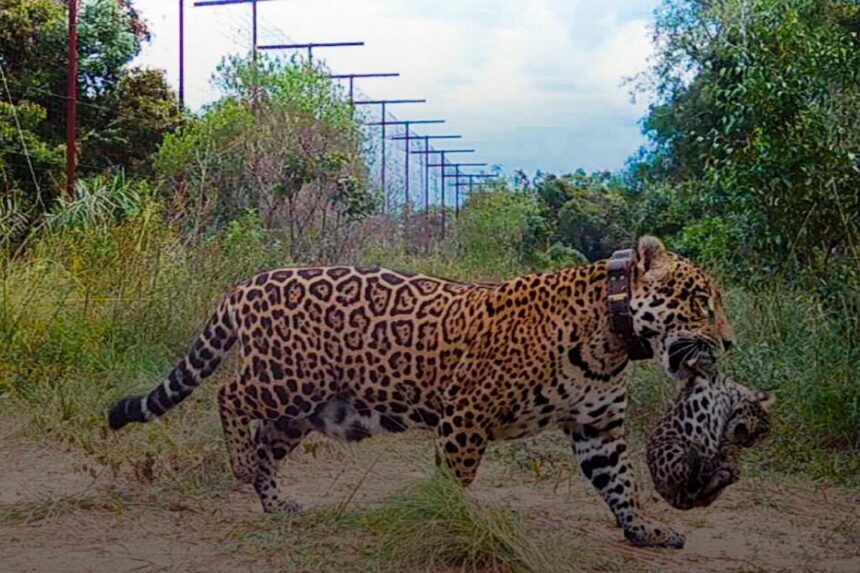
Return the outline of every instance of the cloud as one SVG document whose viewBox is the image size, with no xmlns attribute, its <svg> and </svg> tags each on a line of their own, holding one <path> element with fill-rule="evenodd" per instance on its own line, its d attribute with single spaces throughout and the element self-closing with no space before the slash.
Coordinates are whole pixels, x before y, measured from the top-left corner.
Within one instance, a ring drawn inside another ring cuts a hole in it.
<svg viewBox="0 0 860 573">
<path fill-rule="evenodd" d="M 434 131 L 463 133 L 463 143 L 479 145 L 480 160 L 492 163 L 503 162 L 507 168 L 570 170 L 582 165 L 589 169 L 620 167 L 641 141 L 636 121 L 644 112 L 643 104 L 632 105 L 623 79 L 644 69 L 651 47 L 647 16 L 657 0 L 608 0 L 600 3 L 579 0 L 311 0 L 260 3 L 261 41 L 285 41 L 278 29 L 287 30 L 292 42 L 365 40 L 365 47 L 318 51 L 334 72 L 400 71 L 402 77 L 394 80 L 363 80 L 357 85 L 372 97 L 426 97 L 427 105 L 392 108 L 400 117 L 445 118 L 449 122 Z M 194 8 L 186 1 L 188 99 L 194 106 L 215 95 L 207 80 L 223 53 L 245 51 L 250 45 L 250 6 Z M 143 14 L 151 21 L 154 40 L 141 61 L 167 69 L 171 83 L 177 83 L 175 4 L 156 0 L 136 0 Z"/>
</svg>

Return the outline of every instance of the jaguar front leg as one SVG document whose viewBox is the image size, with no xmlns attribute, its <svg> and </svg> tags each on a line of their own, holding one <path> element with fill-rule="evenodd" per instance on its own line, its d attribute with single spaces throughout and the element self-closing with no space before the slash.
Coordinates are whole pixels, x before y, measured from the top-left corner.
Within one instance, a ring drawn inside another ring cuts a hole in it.
<svg viewBox="0 0 860 573">
<path fill-rule="evenodd" d="M 659 546 L 675 548 L 683 548 L 685 536 L 644 516 L 638 495 L 638 490 L 628 457 L 623 425 L 624 401 L 608 409 L 598 420 L 583 424 L 568 424 L 562 427 L 571 442 L 574 455 L 585 477 L 589 479 L 613 512 L 619 527 L 623 528 L 625 536 L 632 544 L 639 546 Z"/>
<path fill-rule="evenodd" d="M 436 455 L 436 462 L 439 467 L 443 462 L 453 473 L 464 486 L 470 485 L 475 478 L 483 455 L 487 445 L 487 433 L 469 418 L 462 415 L 452 415 L 442 419 L 437 428 Z"/>
</svg>

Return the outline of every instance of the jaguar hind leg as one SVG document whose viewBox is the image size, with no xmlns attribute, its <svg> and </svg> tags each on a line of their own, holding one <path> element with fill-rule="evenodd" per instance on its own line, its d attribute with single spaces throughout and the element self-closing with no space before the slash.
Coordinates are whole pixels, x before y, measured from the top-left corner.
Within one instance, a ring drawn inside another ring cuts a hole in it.
<svg viewBox="0 0 860 573">
<path fill-rule="evenodd" d="M 268 513 L 277 511 L 290 512 L 296 512 L 300 510 L 299 504 L 286 496 L 280 491 L 277 474 L 283 460 L 302 440 L 313 428 L 307 420 L 294 420 L 283 418 L 275 421 L 268 420 L 261 422 L 256 435 L 256 455 L 258 463 L 254 480 L 254 487 L 259 496 L 264 511 Z"/>
<path fill-rule="evenodd" d="M 219 412 L 229 457 L 233 473 L 239 482 L 249 484 L 253 483 L 257 471 L 258 461 L 250 426 L 250 419 L 242 409 L 242 400 L 237 388 L 238 384 L 234 383 L 229 385 L 221 387 L 218 393 Z"/>
</svg>

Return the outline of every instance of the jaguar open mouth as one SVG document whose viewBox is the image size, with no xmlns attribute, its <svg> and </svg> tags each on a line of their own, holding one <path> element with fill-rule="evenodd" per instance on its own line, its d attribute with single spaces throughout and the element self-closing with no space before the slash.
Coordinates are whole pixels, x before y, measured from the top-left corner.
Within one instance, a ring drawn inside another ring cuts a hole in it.
<svg viewBox="0 0 860 573">
<path fill-rule="evenodd" d="M 718 345 L 709 340 L 702 338 L 687 338 L 677 340 L 671 343 L 668 350 L 669 360 L 668 359 L 670 373 L 674 375 L 680 370 L 682 366 L 694 363 L 697 370 L 704 371 L 708 371 L 714 367 L 718 350 Z"/>
</svg>

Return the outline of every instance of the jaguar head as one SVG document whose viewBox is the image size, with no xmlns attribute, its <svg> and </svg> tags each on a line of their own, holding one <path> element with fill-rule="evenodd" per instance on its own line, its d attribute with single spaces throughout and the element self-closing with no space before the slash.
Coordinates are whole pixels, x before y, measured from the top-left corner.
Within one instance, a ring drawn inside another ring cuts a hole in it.
<svg viewBox="0 0 860 573">
<path fill-rule="evenodd" d="M 640 239 L 636 248 L 631 280 L 631 309 L 634 331 L 649 342 L 654 354 L 654 359 L 674 378 L 683 364 L 696 359 L 699 368 L 708 369 L 720 355 L 733 345 L 733 333 L 724 313 L 721 290 L 709 276 L 688 260 L 667 250 L 657 238 L 647 236 Z"/>
</svg>

